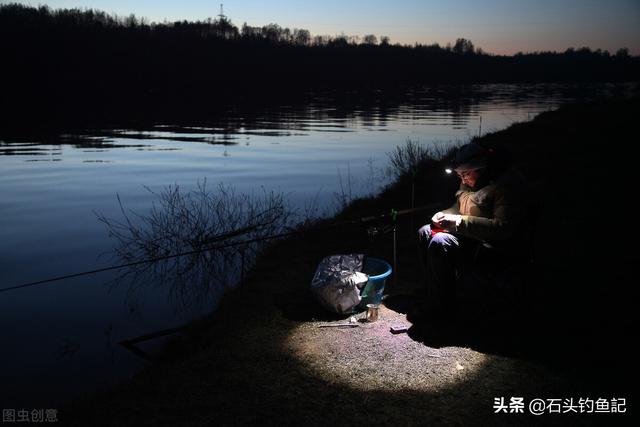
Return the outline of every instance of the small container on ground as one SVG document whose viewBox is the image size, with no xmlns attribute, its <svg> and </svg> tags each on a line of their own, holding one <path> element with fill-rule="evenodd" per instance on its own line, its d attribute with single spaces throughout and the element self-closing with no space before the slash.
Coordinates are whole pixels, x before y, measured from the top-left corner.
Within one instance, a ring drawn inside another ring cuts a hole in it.
<svg viewBox="0 0 640 427">
<path fill-rule="evenodd" d="M 366 320 L 369 322 L 373 322 L 377 321 L 379 314 L 379 304 L 367 304 Z"/>
</svg>

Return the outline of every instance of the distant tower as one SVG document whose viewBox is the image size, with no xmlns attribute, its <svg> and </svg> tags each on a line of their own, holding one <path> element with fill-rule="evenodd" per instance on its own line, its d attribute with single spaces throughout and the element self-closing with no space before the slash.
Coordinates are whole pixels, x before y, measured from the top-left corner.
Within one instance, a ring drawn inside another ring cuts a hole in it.
<svg viewBox="0 0 640 427">
<path fill-rule="evenodd" d="M 219 17 L 221 21 L 226 21 L 227 19 L 223 12 L 223 4 L 220 4 L 220 14 L 217 16 Z"/>
</svg>

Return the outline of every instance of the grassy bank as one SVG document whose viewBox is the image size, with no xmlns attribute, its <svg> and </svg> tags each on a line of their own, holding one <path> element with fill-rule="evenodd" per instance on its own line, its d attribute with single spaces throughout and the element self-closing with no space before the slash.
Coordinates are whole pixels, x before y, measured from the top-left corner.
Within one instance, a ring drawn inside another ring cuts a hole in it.
<svg viewBox="0 0 640 427">
<path fill-rule="evenodd" d="M 565 424 L 577 420 L 559 416 L 532 418 L 522 415 L 493 413 L 494 397 L 521 397 L 528 398 L 630 397 L 626 366 L 630 363 L 631 313 L 630 290 L 638 254 L 628 246 L 637 239 L 628 215 L 634 161 L 625 151 L 630 146 L 640 103 L 639 99 L 566 107 L 482 138 L 483 143 L 503 147 L 537 187 L 543 204 L 538 226 L 536 265 L 528 276 L 527 310 L 517 317 L 496 319 L 480 332 L 470 321 L 467 334 L 451 345 L 433 346 L 413 334 L 390 334 L 390 324 L 408 324 L 404 314 L 422 280 L 414 232 L 433 212 L 401 217 L 398 227 L 398 265 L 394 280 L 388 281 L 389 297 L 378 322 L 347 329 L 318 327 L 343 321 L 321 311 L 307 291 L 318 261 L 327 254 L 357 252 L 392 260 L 392 243 L 390 233 L 371 240 L 363 227 L 347 227 L 313 232 L 273 244 L 260 258 L 244 286 L 226 295 L 214 316 L 194 324 L 168 350 L 161 361 L 108 394 L 85 399 L 59 411 L 60 421 L 80 425 L 339 425 L 360 423 L 387 425 Z M 424 161 L 415 178 L 417 204 L 448 205 L 458 180 L 442 175 L 442 162 Z M 404 175 L 377 198 L 357 201 L 339 215 L 338 219 L 355 218 L 410 206 L 412 175 Z M 578 421 L 584 424 L 625 421 L 622 414 L 597 416 L 582 414 Z"/>
</svg>

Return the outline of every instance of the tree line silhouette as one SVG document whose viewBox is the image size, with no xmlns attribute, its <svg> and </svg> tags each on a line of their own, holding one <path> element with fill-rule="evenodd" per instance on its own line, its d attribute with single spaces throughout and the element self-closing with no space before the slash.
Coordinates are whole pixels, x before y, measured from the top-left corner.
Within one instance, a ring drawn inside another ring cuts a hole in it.
<svg viewBox="0 0 640 427">
<path fill-rule="evenodd" d="M 625 47 L 614 53 L 586 48 L 554 52 L 519 53 L 512 56 L 492 55 L 478 48 L 469 40 L 461 38 L 451 45 L 423 44 L 408 45 L 392 44 L 388 37 L 369 34 L 362 37 L 342 35 L 334 36 L 311 35 L 308 30 L 283 28 L 276 24 L 254 27 L 244 24 L 239 28 L 225 17 L 192 22 L 186 21 L 151 23 L 134 15 L 121 17 L 90 9 L 51 9 L 45 6 L 33 7 L 16 4 L 0 5 L 0 53 L 4 61 L 3 74 L 2 111 L 16 117 L 44 114 L 84 113 L 88 110 L 101 110 L 106 116 L 131 109 L 192 106 L 211 108 L 229 103 L 246 102 L 282 96 L 293 96 L 315 89 L 391 89 L 413 84 L 453 83 L 623 81 L 636 80 L 640 70 L 640 57 L 631 56 Z"/>
</svg>

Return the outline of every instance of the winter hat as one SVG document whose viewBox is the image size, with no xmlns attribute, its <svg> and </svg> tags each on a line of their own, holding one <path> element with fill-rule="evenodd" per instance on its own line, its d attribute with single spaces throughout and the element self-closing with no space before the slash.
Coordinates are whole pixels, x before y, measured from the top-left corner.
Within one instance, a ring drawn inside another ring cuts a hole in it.
<svg viewBox="0 0 640 427">
<path fill-rule="evenodd" d="M 482 146 L 476 143 L 468 143 L 468 144 L 461 146 L 458 150 L 454 158 L 453 165 L 453 170 L 457 171 L 468 170 L 475 170 L 487 167 L 489 151 Z"/>
</svg>

